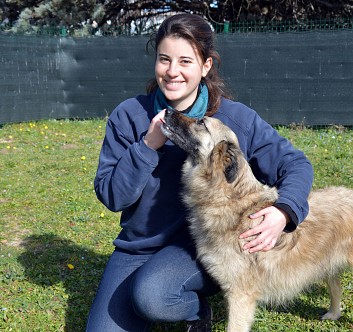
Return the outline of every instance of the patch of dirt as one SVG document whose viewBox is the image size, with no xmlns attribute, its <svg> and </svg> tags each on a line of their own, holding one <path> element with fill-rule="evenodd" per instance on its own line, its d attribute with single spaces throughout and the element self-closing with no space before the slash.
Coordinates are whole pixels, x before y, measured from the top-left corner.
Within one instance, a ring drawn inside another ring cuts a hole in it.
<svg viewBox="0 0 353 332">
<path fill-rule="evenodd" d="M 13 221 L 9 224 L 5 225 L 4 230 L 2 233 L 1 237 L 4 239 L 0 241 L 0 243 L 3 245 L 20 248 L 21 247 L 24 240 L 26 238 L 32 233 L 30 230 L 26 229 L 21 229 L 19 225 L 20 224 Z"/>
<path fill-rule="evenodd" d="M 79 147 L 75 144 L 64 144 L 61 148 L 65 150 L 73 149 L 77 149 Z"/>
</svg>

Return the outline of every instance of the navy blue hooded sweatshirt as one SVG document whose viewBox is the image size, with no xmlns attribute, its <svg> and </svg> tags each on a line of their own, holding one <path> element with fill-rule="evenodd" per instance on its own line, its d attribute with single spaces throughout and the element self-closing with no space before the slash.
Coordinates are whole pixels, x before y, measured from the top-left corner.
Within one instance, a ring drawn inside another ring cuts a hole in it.
<svg viewBox="0 0 353 332">
<path fill-rule="evenodd" d="M 98 168 L 94 184 L 98 199 L 111 211 L 122 211 L 120 222 L 122 229 L 114 243 L 117 247 L 130 252 L 141 253 L 152 253 L 179 238 L 188 238 L 186 211 L 180 198 L 181 185 L 180 181 L 182 164 L 186 158 L 186 153 L 169 141 L 160 149 L 156 151 L 146 146 L 143 140 L 154 114 L 154 93 L 129 99 L 121 103 L 111 114 L 107 123 L 105 136 L 100 155 Z M 279 198 L 275 205 L 290 214 L 291 219 L 285 231 L 293 231 L 299 223 L 304 220 L 308 212 L 307 198 L 313 182 L 313 171 L 310 163 L 301 151 L 294 149 L 290 142 L 281 136 L 254 111 L 242 104 L 223 98 L 219 110 L 212 116 L 219 119 L 233 130 L 238 138 L 240 146 L 256 177 L 259 181 L 278 188 Z"/>
</svg>

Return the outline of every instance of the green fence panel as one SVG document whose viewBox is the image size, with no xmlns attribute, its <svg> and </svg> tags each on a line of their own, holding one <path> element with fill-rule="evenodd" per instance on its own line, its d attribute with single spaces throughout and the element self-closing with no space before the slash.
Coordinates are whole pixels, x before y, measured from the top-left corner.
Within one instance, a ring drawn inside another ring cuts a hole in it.
<svg viewBox="0 0 353 332">
<path fill-rule="evenodd" d="M 88 38 L 12 35 L 0 35 L 0 123 L 18 122 L 52 118 L 83 118 L 102 117 L 108 115 L 116 105 L 127 98 L 144 93 L 146 83 L 154 74 L 154 55 L 146 55 L 145 47 L 148 40 L 147 36 L 92 37 Z M 321 31 L 274 33 L 223 33 L 217 35 L 218 49 L 222 58 L 221 73 L 237 100 L 246 104 L 253 108 L 266 120 L 272 124 L 280 124 L 303 123 L 307 125 L 323 125 L 332 124 L 353 125 L 353 30 L 336 31 Z"/>
</svg>

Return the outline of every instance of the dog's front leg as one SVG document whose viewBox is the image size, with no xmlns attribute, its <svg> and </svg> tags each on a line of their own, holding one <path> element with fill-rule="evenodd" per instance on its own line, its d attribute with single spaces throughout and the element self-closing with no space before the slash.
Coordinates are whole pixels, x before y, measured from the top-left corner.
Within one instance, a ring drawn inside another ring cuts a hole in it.
<svg viewBox="0 0 353 332">
<path fill-rule="evenodd" d="M 242 292 L 238 290 L 234 290 L 227 294 L 228 310 L 228 319 L 227 332 L 249 332 L 251 328 L 254 318 L 256 307 L 256 299 L 254 295 L 248 292 Z"/>
</svg>

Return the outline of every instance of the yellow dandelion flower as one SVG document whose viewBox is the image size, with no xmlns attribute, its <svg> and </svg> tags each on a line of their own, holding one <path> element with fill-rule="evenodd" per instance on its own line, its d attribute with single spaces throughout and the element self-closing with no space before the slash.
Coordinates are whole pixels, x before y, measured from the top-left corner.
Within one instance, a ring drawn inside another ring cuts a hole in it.
<svg viewBox="0 0 353 332">
<path fill-rule="evenodd" d="M 106 215 L 102 212 L 100 215 L 100 218 L 104 218 L 105 216 Z"/>
<path fill-rule="evenodd" d="M 12 147 L 8 146 L 5 148 L 9 149 Z"/>
<path fill-rule="evenodd" d="M 45 149 L 49 149 L 49 146 L 47 145 L 46 144 Z"/>
<path fill-rule="evenodd" d="M 68 265 L 67 263 L 67 267 L 71 270 L 75 269 L 74 268 L 74 265 L 73 265 L 69 263 Z"/>
<path fill-rule="evenodd" d="M 81 156 L 81 160 L 86 160 L 86 157 L 85 156 Z"/>
</svg>

